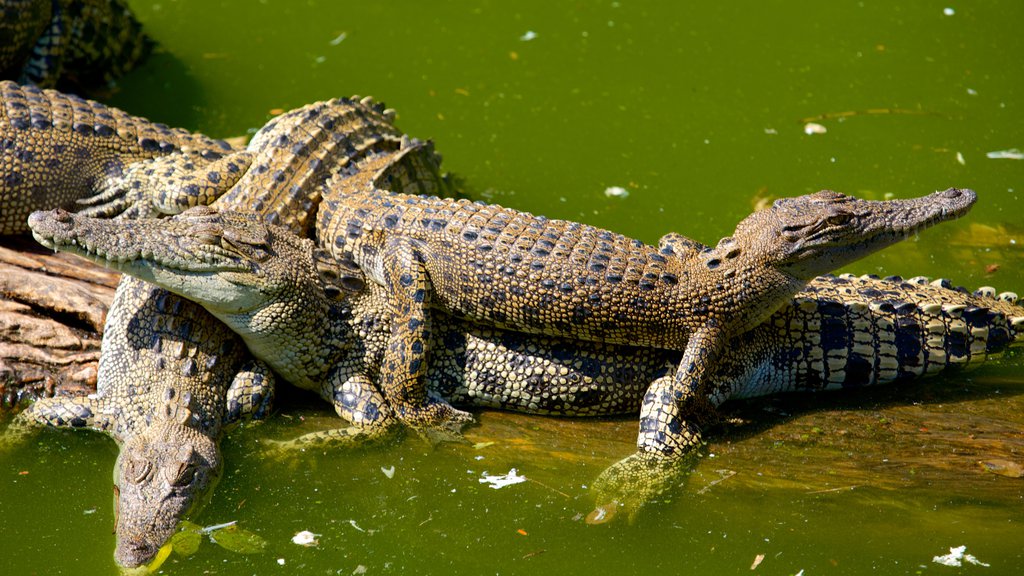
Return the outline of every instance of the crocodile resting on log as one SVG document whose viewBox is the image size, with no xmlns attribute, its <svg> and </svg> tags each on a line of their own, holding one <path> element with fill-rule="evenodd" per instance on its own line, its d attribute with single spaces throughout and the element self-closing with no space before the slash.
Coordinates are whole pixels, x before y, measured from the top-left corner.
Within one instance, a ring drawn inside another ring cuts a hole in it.
<svg viewBox="0 0 1024 576">
<path fill-rule="evenodd" d="M 79 254 L 96 262 L 159 283 L 197 301 L 238 331 L 252 350 L 278 350 L 267 361 L 284 379 L 321 393 L 352 425 L 348 428 L 317 433 L 292 441 L 292 447 L 345 442 L 378 434 L 397 421 L 392 408 L 373 386 L 392 331 L 386 292 L 353 269 L 328 259 L 313 243 L 247 215 L 196 208 L 167 221 L 103 221 L 57 212 L 33 214 L 32 225 L 36 238 L 49 247 Z M 1016 305 L 1016 295 L 985 288 L 971 295 L 940 280 L 826 276 L 813 279 L 796 297 L 755 328 L 731 339 L 710 373 L 707 402 L 716 406 L 725 400 L 788 391 L 850 387 L 915 378 L 950 367 L 976 363 L 1012 344 L 1024 328 L 1024 309 Z M 647 401 L 648 384 L 673 373 L 680 357 L 679 351 L 588 342 L 491 328 L 440 313 L 429 340 L 435 351 L 427 371 L 427 393 L 437 401 L 555 415 L 586 416 L 633 413 Z M 673 460 L 641 455 L 610 467 L 597 484 L 598 498 L 614 498 L 635 507 L 665 487 L 680 469 Z M 687 414 L 705 421 L 709 414 Z"/>
<path fill-rule="evenodd" d="M 218 443 L 222 426 L 207 416 L 228 405 L 235 389 L 260 410 L 228 410 L 231 422 L 251 411 L 261 415 L 265 408 L 256 400 L 270 397 L 252 383 L 269 385 L 270 376 L 258 362 L 251 368 L 239 362 L 252 360 L 238 336 L 194 303 L 128 276 L 120 284 L 106 324 L 98 381 L 98 400 L 107 412 L 151 415 L 154 411 L 162 413 L 165 391 L 173 389 L 178 424 L 186 410 L 204 417 L 187 419 L 188 425 L 164 429 L 150 424 L 151 417 L 135 418 L 122 425 L 121 450 L 115 472 L 119 487 L 116 561 L 125 566 L 136 566 L 151 559 L 195 501 L 200 501 L 211 484 L 200 481 L 184 487 L 170 482 L 174 477 L 174 463 L 145 447 L 161 442 L 188 446 L 192 436 L 204 436 L 209 440 L 194 468 L 195 478 L 214 476 L 220 461 Z M 315 103 L 275 118 L 254 136 L 247 149 L 222 156 L 225 162 L 252 169 L 239 169 L 235 180 L 210 182 L 228 190 L 217 202 L 219 207 L 256 210 L 268 221 L 287 224 L 291 232 L 302 233 L 309 227 L 325 181 L 332 176 L 343 184 L 348 174 L 361 175 L 361 163 L 402 147 L 426 153 L 390 171 L 388 183 L 402 189 L 442 192 L 436 157 L 428 146 L 414 146 L 390 123 L 394 114 L 369 100 L 356 98 Z M 64 399 L 39 401 L 17 417 L 9 443 L 28 433 L 31 425 L 90 426 L 110 432 L 110 427 L 89 417 L 97 412 L 89 402 Z M 129 187 L 144 203 L 159 196 L 157 190 Z M 200 400 L 213 395 L 222 403 L 211 408 Z M 126 173 L 148 162 L 144 159 L 127 165 Z M 137 474 L 124 467 L 135 461 L 135 467 L 146 472 Z M 190 168 L 183 165 L 179 176 L 187 179 Z M 176 502 L 177 506 L 154 506 L 155 502 Z M 214 198 L 225 191 L 210 187 Z M 67 405 L 72 407 L 75 418 L 68 418 Z M 122 442 L 122 438 L 138 438 L 139 442 Z M 413 153 L 403 153 L 402 158 L 412 159 Z M 165 447 L 162 452 L 178 453 Z"/>
<path fill-rule="evenodd" d="M 47 88 L 56 88 L 77 92 L 86 92 L 105 89 L 116 79 L 142 62 L 152 50 L 154 44 L 142 31 L 142 27 L 122 0 L 0 0 L 0 77 Z"/>
</svg>

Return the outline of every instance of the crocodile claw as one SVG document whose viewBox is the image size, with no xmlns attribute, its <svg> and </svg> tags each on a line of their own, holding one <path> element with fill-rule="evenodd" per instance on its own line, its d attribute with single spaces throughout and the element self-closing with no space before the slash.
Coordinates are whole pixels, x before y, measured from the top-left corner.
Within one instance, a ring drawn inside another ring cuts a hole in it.
<svg viewBox="0 0 1024 576">
<path fill-rule="evenodd" d="M 662 494 L 677 487 L 688 475 L 696 458 L 695 451 L 681 458 L 677 456 L 667 456 L 660 453 L 638 451 L 613 464 L 603 471 L 594 482 L 592 488 L 597 504 L 594 510 L 586 518 L 587 524 L 603 524 L 611 521 L 623 512 L 631 523 L 641 508 Z"/>
</svg>

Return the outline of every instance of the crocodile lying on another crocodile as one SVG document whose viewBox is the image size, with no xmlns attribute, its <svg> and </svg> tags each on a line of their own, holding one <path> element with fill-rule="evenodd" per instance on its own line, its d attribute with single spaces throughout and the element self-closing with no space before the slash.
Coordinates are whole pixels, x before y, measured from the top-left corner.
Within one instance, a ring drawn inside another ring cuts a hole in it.
<svg viewBox="0 0 1024 576">
<path fill-rule="evenodd" d="M 240 333 L 252 349 L 277 349 L 268 362 L 285 379 L 321 383 L 320 394 L 331 403 L 346 405 L 352 427 L 317 433 L 296 440 L 293 445 L 308 446 L 370 436 L 396 421 L 390 408 L 372 386 L 392 330 L 385 290 L 373 283 L 365 283 L 357 268 L 337 268 L 310 242 L 246 214 L 194 209 L 169 220 L 103 221 L 57 212 L 33 214 L 33 232 L 42 243 L 156 282 L 198 301 Z M 1016 304 L 1016 295 L 985 288 L 971 295 L 940 280 L 826 276 L 813 279 L 796 297 L 755 328 L 730 340 L 711 372 L 709 404 L 779 392 L 863 386 L 933 374 L 945 368 L 977 363 L 1015 343 L 1024 329 L 1024 308 Z M 651 382 L 672 374 L 681 356 L 677 351 L 596 343 L 489 328 L 440 313 L 429 338 L 435 352 L 427 369 L 428 394 L 459 405 L 491 407 L 543 414 L 582 416 L 636 413 Z M 674 478 L 665 461 L 631 457 L 630 463 L 612 466 L 596 485 L 600 495 L 639 504 Z M 258 243 L 237 243 L 237 237 L 260 238 Z M 639 474 L 639 478 L 623 479 L 622 474 Z"/>
<path fill-rule="evenodd" d="M 56 88 L 78 92 L 105 88 L 113 81 L 145 60 L 153 48 L 153 42 L 143 33 L 141 25 L 122 0 L 0 0 L 0 78 L 16 80 L 46 88 Z"/>
<path fill-rule="evenodd" d="M 671 460 L 681 458 L 700 444 L 699 417 L 719 395 L 708 381 L 726 342 L 763 322 L 812 278 L 888 246 L 924 228 L 966 213 L 977 197 L 971 190 L 951 189 L 915 199 L 880 202 L 860 200 L 830 191 L 776 201 L 772 207 L 754 213 L 738 224 L 735 233 L 711 249 L 673 233 L 662 240 L 661 249 L 585 224 L 543 218 L 493 205 L 425 197 L 409 198 L 370 187 L 325 201 L 317 216 L 318 242 L 339 261 L 354 263 L 373 282 L 387 288 L 392 331 L 377 380 L 382 392 L 403 421 L 414 426 L 435 426 L 449 419 L 460 424 L 462 414 L 427 396 L 422 380 L 429 364 L 431 320 L 436 309 L 505 329 L 584 340 L 664 348 L 684 352 L 675 373 L 653 381 L 642 402 L 638 451 Z"/>
</svg>

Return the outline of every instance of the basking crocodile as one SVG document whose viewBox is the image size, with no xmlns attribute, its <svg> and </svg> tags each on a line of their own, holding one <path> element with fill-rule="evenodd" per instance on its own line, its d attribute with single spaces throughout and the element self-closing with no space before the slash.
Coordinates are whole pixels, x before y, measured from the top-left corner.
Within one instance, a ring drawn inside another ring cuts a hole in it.
<svg viewBox="0 0 1024 576">
<path fill-rule="evenodd" d="M 180 519 L 191 511 L 213 485 L 223 464 L 218 444 L 224 429 L 245 419 L 265 416 L 273 396 L 273 375 L 261 362 L 253 360 L 242 342 L 201 309 L 147 283 L 131 279 L 120 284 L 108 316 L 99 368 L 97 393 L 86 397 L 58 397 L 41 399 L 17 415 L 2 440 L 13 445 L 39 426 L 89 428 L 108 433 L 121 448 L 114 470 L 117 548 L 114 556 L 120 564 L 130 567 L 145 563 L 174 532 Z"/>
<path fill-rule="evenodd" d="M 132 167 L 156 158 L 174 154 L 219 168 L 214 179 L 234 181 L 241 170 L 221 158 L 235 150 L 225 141 L 150 122 L 96 102 L 50 90 L 46 90 L 0 81 L 0 235 L 27 232 L 26 219 L 33 210 L 61 207 L 72 211 L 86 206 L 95 212 L 102 211 L 110 201 L 107 197 L 132 186 Z M 173 203 L 176 199 L 142 198 L 148 203 Z M 214 197 L 202 198 L 208 204 Z"/>
<path fill-rule="evenodd" d="M 677 458 L 700 444 L 699 428 L 691 418 L 710 395 L 706 379 L 726 341 L 756 326 L 813 278 L 907 237 L 928 226 L 963 215 L 977 198 L 971 190 L 951 189 L 915 199 L 878 202 L 860 200 L 831 191 L 780 200 L 740 222 L 734 234 L 710 249 L 676 234 L 665 237 L 662 250 L 611 232 L 578 223 L 542 218 L 492 205 L 434 198 L 410 198 L 371 188 L 325 199 L 316 219 L 320 243 L 339 261 L 354 263 L 371 281 L 388 289 L 392 331 L 378 381 L 382 392 L 404 421 L 414 426 L 435 426 L 448 420 L 458 424 L 464 415 L 428 397 L 422 380 L 429 363 L 432 315 L 436 309 L 501 328 L 576 339 L 682 350 L 682 360 L 673 375 L 655 380 L 644 399 L 638 443 L 639 451 Z"/>
<path fill-rule="evenodd" d="M 358 269 L 333 264 L 310 242 L 245 214 L 194 209 L 167 221 L 104 222 L 59 212 L 33 214 L 32 227 L 41 243 L 165 285 L 199 302 L 241 334 L 252 350 L 277 350 L 267 361 L 284 379 L 315 386 L 327 401 L 348 406 L 349 428 L 320 432 L 296 440 L 295 446 L 347 441 L 377 434 L 395 421 L 389 406 L 372 387 L 392 329 L 385 289 L 364 280 Z M 755 328 L 731 339 L 710 373 L 705 400 L 712 407 L 727 400 L 790 391 L 862 386 L 930 375 L 949 367 L 976 363 L 1016 342 L 1024 329 L 1024 311 L 1013 292 L 998 295 L 988 287 L 971 294 L 938 280 L 846 276 L 815 278 L 788 303 Z M 430 340 L 435 352 L 427 371 L 428 394 L 458 405 L 490 407 L 561 416 L 593 416 L 634 413 L 644 403 L 649 383 L 672 374 L 681 357 L 679 351 L 579 341 L 492 328 L 439 313 Z M 596 485 L 600 494 L 639 505 L 673 478 L 674 461 L 640 454 L 610 468 Z M 261 238 L 258 244 L 241 244 L 229 238 Z"/>
<path fill-rule="evenodd" d="M 398 162 L 388 173 L 387 184 L 403 189 L 444 192 L 437 164 L 439 159 L 429 146 L 414 145 L 390 123 L 394 114 L 369 100 L 355 98 L 318 102 L 277 117 L 255 135 L 247 150 L 222 156 L 226 161 L 244 157 L 244 165 L 233 188 L 217 201 L 218 207 L 257 210 L 266 221 L 287 224 L 293 233 L 307 232 L 327 179 L 344 183 L 347 178 L 363 178 L 364 164 L 378 168 L 384 159 L 400 150 L 399 159 L 413 156 L 412 151 L 426 152 L 416 156 L 418 163 Z M 234 361 L 212 360 L 221 346 L 231 351 L 244 350 L 236 335 L 196 304 L 132 278 L 124 277 L 110 311 L 104 337 L 99 378 L 100 390 L 153 390 L 155 394 L 168 389 L 226 395 L 213 384 L 239 378 L 244 382 L 254 379 Z M 127 491 L 125 487 L 135 476 L 123 469 L 125 463 L 153 458 L 151 446 L 161 441 L 187 443 L 186 430 L 157 428 L 135 418 L 127 427 L 140 442 L 123 444 L 117 467 L 120 487 L 117 560 L 124 565 L 133 567 L 149 560 L 175 528 L 187 507 L 154 507 L 154 503 L 187 494 L 189 503 L 200 498 L 209 484 L 180 487 L 163 481 Z M 113 410 L 144 414 L 151 409 L 155 396 L 112 394 Z M 38 408 L 43 417 L 34 417 L 31 411 L 19 419 L 18 430 L 28 433 L 27 424 L 67 424 L 61 409 L 49 410 L 47 401 Z M 212 475 L 220 458 L 216 451 L 219 428 L 209 427 L 213 453 L 197 467 L 196 475 Z M 180 356 L 194 344 L 202 344 L 200 357 L 194 363 Z M 174 469 L 152 462 L 153 476 L 173 477 Z M 185 343 L 167 346 L 164 330 Z M 239 235 L 229 240 L 245 244 L 251 239 Z M 161 454 L 176 451 L 163 448 Z M 187 316 L 187 323 L 176 320 Z"/>
<path fill-rule="evenodd" d="M 125 4 L 119 0 L 0 0 L 0 77 L 47 88 L 57 88 L 79 92 L 106 88 L 111 82 L 142 62 L 152 50 L 154 44 L 142 31 L 142 27 Z"/>
</svg>

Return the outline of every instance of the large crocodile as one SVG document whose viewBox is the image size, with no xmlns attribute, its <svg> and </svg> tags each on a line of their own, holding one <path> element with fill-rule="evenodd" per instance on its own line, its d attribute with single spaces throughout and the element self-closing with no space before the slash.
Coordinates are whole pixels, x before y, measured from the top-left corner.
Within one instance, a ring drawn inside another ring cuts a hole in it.
<svg viewBox="0 0 1024 576">
<path fill-rule="evenodd" d="M 707 377 L 727 340 L 757 326 L 816 275 L 831 271 L 932 225 L 965 214 L 977 196 L 970 190 L 951 189 L 915 199 L 881 202 L 860 200 L 830 191 L 780 200 L 740 222 L 734 234 L 710 249 L 674 233 L 664 238 L 660 249 L 614 233 L 578 223 L 548 219 L 491 205 L 434 198 L 409 198 L 369 187 L 340 197 L 326 198 L 317 216 L 318 239 L 337 260 L 356 264 L 371 281 L 388 289 L 392 331 L 378 378 L 381 390 L 404 422 L 417 426 L 463 421 L 463 414 L 428 397 L 422 379 L 429 363 L 431 316 L 438 309 L 501 328 L 586 340 L 656 347 L 684 352 L 675 374 L 654 381 L 643 400 L 638 450 L 670 459 L 680 458 L 700 444 L 700 430 L 695 418 L 712 395 Z"/>
<path fill-rule="evenodd" d="M 277 350 L 267 361 L 281 377 L 318 390 L 327 401 L 345 406 L 351 426 L 301 437 L 291 444 L 301 446 L 342 442 L 378 434 L 396 421 L 390 407 L 373 386 L 393 328 L 384 289 L 366 282 L 357 268 L 343 267 L 324 258 L 314 244 L 249 215 L 194 209 L 167 221 L 106 222 L 58 212 L 33 214 L 33 232 L 42 243 L 162 284 L 198 301 L 240 333 L 253 350 Z M 729 399 L 798 390 L 832 389 L 904 380 L 935 373 L 947 367 L 977 363 L 1011 345 L 1024 330 L 1024 309 L 1016 304 L 1016 295 L 985 288 L 973 294 L 922 278 L 815 277 L 796 297 L 755 328 L 731 339 L 711 372 L 705 402 L 714 407 Z M 679 351 L 586 342 L 491 328 L 440 313 L 430 337 L 436 351 L 427 370 L 428 394 L 462 406 L 481 406 L 568 417 L 634 413 L 644 404 L 649 383 L 672 374 L 680 358 Z M 600 498 L 616 498 L 636 506 L 673 479 L 673 461 L 640 454 L 610 468 L 597 483 Z M 236 237 L 260 238 L 256 244 L 232 242 Z"/>
<path fill-rule="evenodd" d="M 93 213 L 118 200 L 120 211 L 127 210 L 132 202 L 140 202 L 139 210 L 151 215 L 150 204 L 173 204 L 175 199 L 164 199 L 160 190 L 155 191 L 161 198 L 140 198 L 140 191 L 129 200 L 121 200 L 132 186 L 134 172 L 144 172 L 149 165 L 143 161 L 171 155 L 192 158 L 196 164 L 207 163 L 219 168 L 216 179 L 234 182 L 240 170 L 221 158 L 226 154 L 238 151 L 225 141 L 154 123 L 93 101 L 51 90 L 46 90 L 0 81 L 0 235 L 27 232 L 26 219 L 33 210 L 61 207 L 72 210 L 93 208 Z M 217 196 L 203 198 L 207 204 Z M 186 194 L 186 182 L 180 189 Z"/>
<path fill-rule="evenodd" d="M 247 150 L 222 156 L 226 162 L 241 158 L 248 170 L 240 170 L 236 184 L 216 202 L 220 207 L 256 210 L 268 221 L 286 224 L 293 233 L 306 232 L 326 181 L 332 175 L 339 183 L 350 177 L 362 177 L 362 165 L 387 155 L 404 147 L 414 149 L 391 123 L 393 114 L 369 100 L 355 98 L 315 103 L 277 117 L 254 136 Z M 237 377 L 248 382 L 247 371 L 239 372 L 238 360 L 212 357 L 218 349 L 244 350 L 234 333 L 195 304 L 133 278 L 124 277 L 110 312 L 104 337 L 98 386 L 115 411 L 146 414 L 158 408 L 162 392 L 169 389 L 190 391 L 193 397 L 215 394 L 224 398 L 226 385 L 217 388 L 217 383 L 229 383 Z M 120 480 L 117 562 L 134 567 L 150 559 L 174 529 L 190 503 L 200 499 L 208 483 L 182 487 L 160 480 L 134 488 L 132 471 L 123 468 L 130 463 L 148 461 L 152 478 L 173 478 L 174 469 L 155 457 L 152 446 L 164 441 L 159 456 L 176 454 L 168 445 L 189 443 L 188 432 L 178 427 L 158 427 L 143 419 L 133 419 L 124 427 L 137 442 L 123 442 L 115 476 Z M 391 169 L 389 183 L 397 187 L 439 192 L 438 157 L 425 145 L 419 164 L 400 163 L 402 168 L 417 169 L 416 174 Z M 40 403 L 19 418 L 16 430 L 27 433 L 29 424 L 82 425 L 85 417 L 71 420 L 64 416 L 63 401 Z M 220 459 L 216 451 L 220 428 L 207 418 L 202 429 L 212 441 L 196 471 L 197 476 L 212 476 Z M 201 344 L 196 362 L 180 356 Z M 153 506 L 162 501 L 180 502 L 182 506 Z M 165 341 L 170 337 L 182 341 L 168 345 Z M 245 244 L 246 236 L 231 239 Z M 153 178 L 152 185 L 165 181 Z"/>
<path fill-rule="evenodd" d="M 79 92 L 106 88 L 111 82 L 143 61 L 152 50 L 153 42 L 143 33 L 142 28 L 127 6 L 120 0 L 0 0 L 0 77 L 47 88 L 57 88 Z"/>
</svg>

